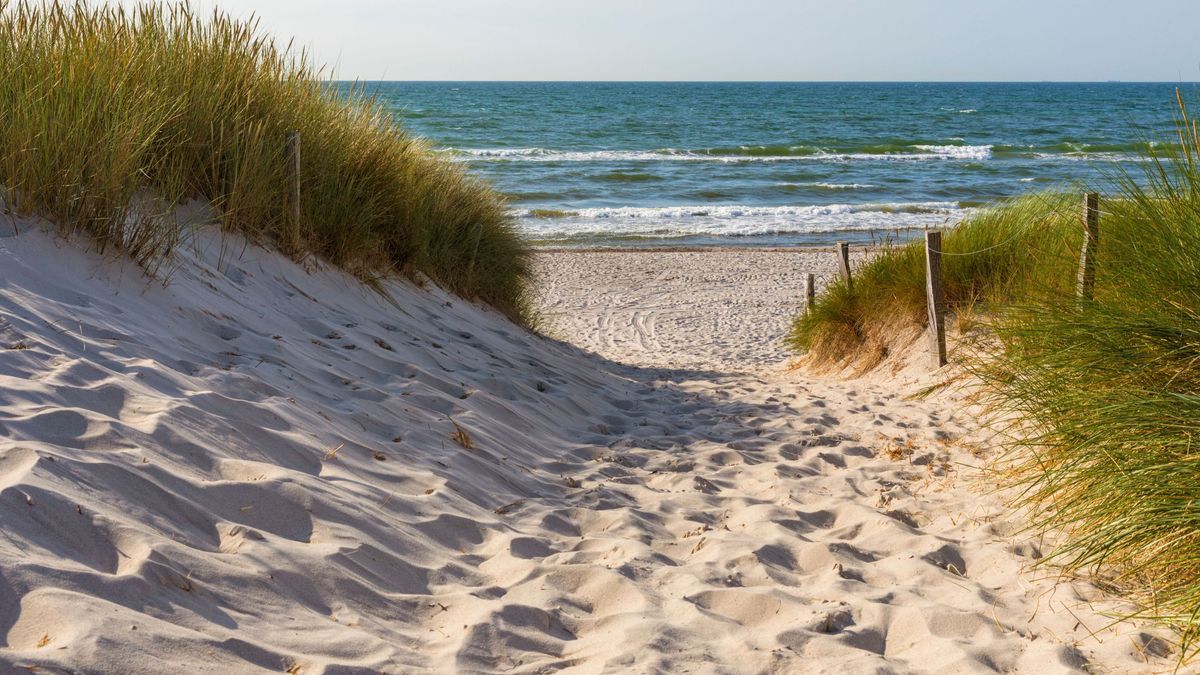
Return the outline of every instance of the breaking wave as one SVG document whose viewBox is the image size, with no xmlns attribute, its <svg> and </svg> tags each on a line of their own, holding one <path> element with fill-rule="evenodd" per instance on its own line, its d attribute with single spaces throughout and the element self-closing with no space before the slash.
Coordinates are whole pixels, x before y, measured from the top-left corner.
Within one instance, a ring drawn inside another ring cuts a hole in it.
<svg viewBox="0 0 1200 675">
<path fill-rule="evenodd" d="M 915 202 L 909 203 L 841 204 L 798 206 L 760 206 L 718 205 L 588 208 L 548 212 L 531 209 L 514 212 L 523 229 L 535 240 L 569 241 L 575 239 L 593 239 L 603 236 L 640 236 L 662 238 L 697 236 L 740 236 L 802 234 L 853 230 L 858 231 L 910 229 L 959 221 L 969 210 L 954 202 Z"/>
<path fill-rule="evenodd" d="M 742 148 L 718 148 L 698 150 L 678 150 L 669 148 L 653 150 L 609 150 L 567 151 L 539 148 L 475 148 L 446 150 L 457 158 L 467 161 L 547 162 L 648 162 L 681 161 L 737 163 L 794 161 L 913 160 L 985 160 L 991 157 L 992 145 L 923 144 L 909 145 L 886 144 L 850 149 L 832 149 L 803 146 L 749 146 Z"/>
</svg>

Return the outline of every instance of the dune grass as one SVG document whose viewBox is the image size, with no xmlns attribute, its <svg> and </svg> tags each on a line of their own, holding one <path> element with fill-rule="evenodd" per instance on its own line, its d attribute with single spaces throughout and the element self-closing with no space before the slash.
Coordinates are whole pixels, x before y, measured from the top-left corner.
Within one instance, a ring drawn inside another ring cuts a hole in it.
<svg viewBox="0 0 1200 675">
<path fill-rule="evenodd" d="M 1184 656 L 1193 655 L 1200 624 L 1200 349 L 1200 136 L 1182 103 L 1178 143 L 1153 155 L 1143 176 L 1121 178 L 1118 187 L 1121 199 L 1109 200 L 1103 210 L 1095 301 L 1080 304 L 1071 293 L 1046 293 L 1000 312 L 991 323 L 999 343 L 974 368 L 996 390 L 995 403 L 1003 410 L 1019 413 L 1023 422 L 1020 452 L 1010 456 L 1009 474 L 1037 515 L 1037 526 L 1062 530 L 1068 537 L 1050 559 L 1069 568 L 1101 572 L 1140 600 L 1148 614 L 1178 626 L 1184 635 Z"/>
<path fill-rule="evenodd" d="M 45 218 L 65 232 L 87 234 L 101 248 L 117 245 L 152 272 L 187 235 L 172 216 L 177 206 L 195 198 L 210 202 L 224 228 L 276 246 L 294 256 L 317 255 L 365 279 L 419 270 L 456 293 L 485 301 L 517 320 L 529 319 L 525 296 L 529 256 L 499 195 L 448 160 L 431 154 L 425 144 L 405 132 L 393 115 L 357 89 L 346 96 L 304 54 L 261 33 L 255 20 L 239 21 L 219 11 L 200 17 L 187 6 L 151 3 L 125 9 L 82 2 L 63 5 L 0 1 L 0 196 L 11 213 Z M 293 223 L 287 204 L 284 140 L 289 130 L 301 133 L 302 213 Z"/>
<path fill-rule="evenodd" d="M 943 287 L 949 311 L 962 315 L 973 314 L 1022 296 L 1031 285 L 1040 284 L 1048 268 L 1059 270 L 1070 266 L 1081 235 L 1075 225 L 1079 214 L 1071 198 L 1054 194 L 1037 194 L 1014 200 L 974 214 L 943 235 Z M 796 318 L 790 337 L 792 347 L 807 354 L 818 364 L 837 364 L 866 368 L 877 364 L 896 344 L 897 336 L 911 336 L 926 326 L 925 265 L 923 238 L 900 245 L 884 245 L 876 256 L 855 272 L 851 285 L 836 279 L 817 300 L 811 311 Z"/>
<path fill-rule="evenodd" d="M 1181 659 L 1194 657 L 1200 629 L 1200 130 L 1180 99 L 1177 142 L 1153 147 L 1141 174 L 1114 173 L 1108 196 L 1102 199 L 1095 298 L 1081 302 L 1074 291 L 1082 236 L 1080 196 L 1035 195 L 977 214 L 945 235 L 946 253 L 981 252 L 970 256 L 947 255 L 943 262 L 950 311 L 976 311 L 986 332 L 972 353 L 958 355 L 982 381 L 999 418 L 1012 420 L 1010 449 L 998 465 L 1003 482 L 1033 514 L 1032 528 L 1063 534 L 1060 545 L 1044 560 L 1106 581 L 1140 602 L 1142 615 L 1174 625 L 1182 635 Z M 797 318 L 792 344 L 828 361 L 845 363 L 889 343 L 888 325 L 924 328 L 923 261 L 919 243 L 885 251 L 856 277 L 852 291 L 837 283 L 809 316 Z"/>
</svg>

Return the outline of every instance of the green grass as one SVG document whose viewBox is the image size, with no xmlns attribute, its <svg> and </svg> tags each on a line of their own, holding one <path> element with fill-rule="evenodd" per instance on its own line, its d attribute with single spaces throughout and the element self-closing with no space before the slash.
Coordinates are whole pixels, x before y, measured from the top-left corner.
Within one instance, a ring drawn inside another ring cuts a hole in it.
<svg viewBox="0 0 1200 675">
<path fill-rule="evenodd" d="M 276 246 L 293 256 L 318 255 L 368 281 L 396 273 L 421 272 L 460 295 L 485 301 L 516 320 L 530 319 L 525 297 L 529 251 L 515 230 L 501 196 L 405 132 L 390 113 L 360 91 L 341 92 L 301 53 L 259 32 L 256 21 L 238 21 L 219 11 L 200 17 L 185 5 L 143 4 L 131 9 L 74 5 L 0 3 L 0 193 L 9 212 L 45 218 L 65 232 L 87 234 L 100 248 L 119 246 L 152 273 L 187 236 L 171 215 L 177 206 L 195 198 L 211 202 L 224 228 Z M 290 130 L 302 134 L 302 214 L 295 224 L 287 207 L 285 137 Z"/>
<path fill-rule="evenodd" d="M 1061 269 L 1071 266 L 1073 253 L 1081 237 L 1074 225 L 1079 216 L 1075 202 L 1061 195 L 1042 194 L 1029 196 L 977 213 L 943 235 L 943 287 L 948 309 L 961 315 L 973 314 L 1017 297 L 1033 284 L 1040 284 L 1048 268 Z M 864 266 L 855 272 L 851 286 L 838 279 L 818 298 L 812 311 L 795 318 L 789 344 L 810 355 L 815 363 L 847 365 L 865 368 L 875 365 L 892 349 L 906 345 L 897 343 L 897 336 L 912 336 L 927 325 L 926 306 L 924 238 L 901 245 L 886 245 Z"/>
<path fill-rule="evenodd" d="M 1035 510 L 1037 526 L 1063 531 L 1068 538 L 1050 559 L 1067 567 L 1101 573 L 1139 599 L 1148 613 L 1181 629 L 1187 656 L 1200 628 L 1200 320 L 1200 139 L 1185 110 L 1178 144 L 1155 157 L 1138 183 L 1127 177 L 1119 181 L 1120 200 L 1108 200 L 1102 220 L 1095 301 L 1080 304 L 1071 293 L 1049 293 L 1014 304 L 991 322 L 999 343 L 974 369 L 996 390 L 995 403 L 1002 410 L 1019 413 L 1023 421 L 1021 452 L 1010 455 L 1009 475 Z"/>
<path fill-rule="evenodd" d="M 1074 291 L 1082 236 L 1082 196 L 1035 195 L 1003 205 L 968 219 L 945 236 L 947 253 L 981 252 L 943 259 L 950 310 L 974 313 L 986 330 L 971 354 L 959 355 L 980 378 L 999 419 L 1015 420 L 1008 429 L 1011 447 L 998 464 L 999 474 L 1033 515 L 1032 528 L 1062 533 L 1062 542 L 1044 561 L 1100 578 L 1140 602 L 1144 615 L 1171 624 L 1182 632 L 1182 659 L 1194 656 L 1200 631 L 1200 132 L 1181 101 L 1176 143 L 1154 147 L 1142 174 L 1115 174 L 1102 207 L 1095 299 L 1081 302 Z M 871 363 L 871 351 L 895 345 L 896 327 L 924 328 L 923 260 L 920 244 L 888 249 L 857 276 L 852 290 L 839 283 L 820 299 L 812 314 L 796 319 L 792 342 L 819 361 Z"/>
</svg>

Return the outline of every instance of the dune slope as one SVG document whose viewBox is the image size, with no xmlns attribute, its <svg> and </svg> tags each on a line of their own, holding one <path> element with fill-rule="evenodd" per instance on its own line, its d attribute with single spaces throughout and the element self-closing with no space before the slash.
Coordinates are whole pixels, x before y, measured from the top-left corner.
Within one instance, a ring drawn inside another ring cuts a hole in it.
<svg viewBox="0 0 1200 675">
<path fill-rule="evenodd" d="M 179 257 L 169 285 L 145 279 L 136 268 L 28 228 L 0 243 L 0 665 L 95 672 L 602 672 L 828 672 L 1163 669 L 1163 644 L 1130 623 L 1112 625 L 1099 612 L 1119 607 L 1084 582 L 1057 583 L 1025 570 L 1039 552 L 994 498 L 977 496 L 957 475 L 960 463 L 979 462 L 958 439 L 970 431 L 969 418 L 936 403 L 907 401 L 881 386 L 795 381 L 797 376 L 642 368 L 617 363 L 523 331 L 496 314 L 430 288 L 386 281 L 378 293 L 319 263 L 303 269 L 282 257 L 208 232 Z"/>
</svg>

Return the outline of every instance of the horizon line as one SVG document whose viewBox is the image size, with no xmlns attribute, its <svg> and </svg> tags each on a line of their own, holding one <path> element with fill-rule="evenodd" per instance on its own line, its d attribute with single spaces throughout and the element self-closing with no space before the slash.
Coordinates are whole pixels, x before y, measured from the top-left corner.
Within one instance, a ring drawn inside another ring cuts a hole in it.
<svg viewBox="0 0 1200 675">
<path fill-rule="evenodd" d="M 1200 81 L 1138 80 L 1111 79 L 1107 80 L 753 80 L 749 79 L 719 80 L 683 79 L 679 80 L 627 79 L 463 79 L 439 79 L 425 78 L 403 79 L 355 78 L 330 78 L 336 82 L 456 83 L 564 84 L 1124 84 L 1197 85 Z"/>
</svg>

